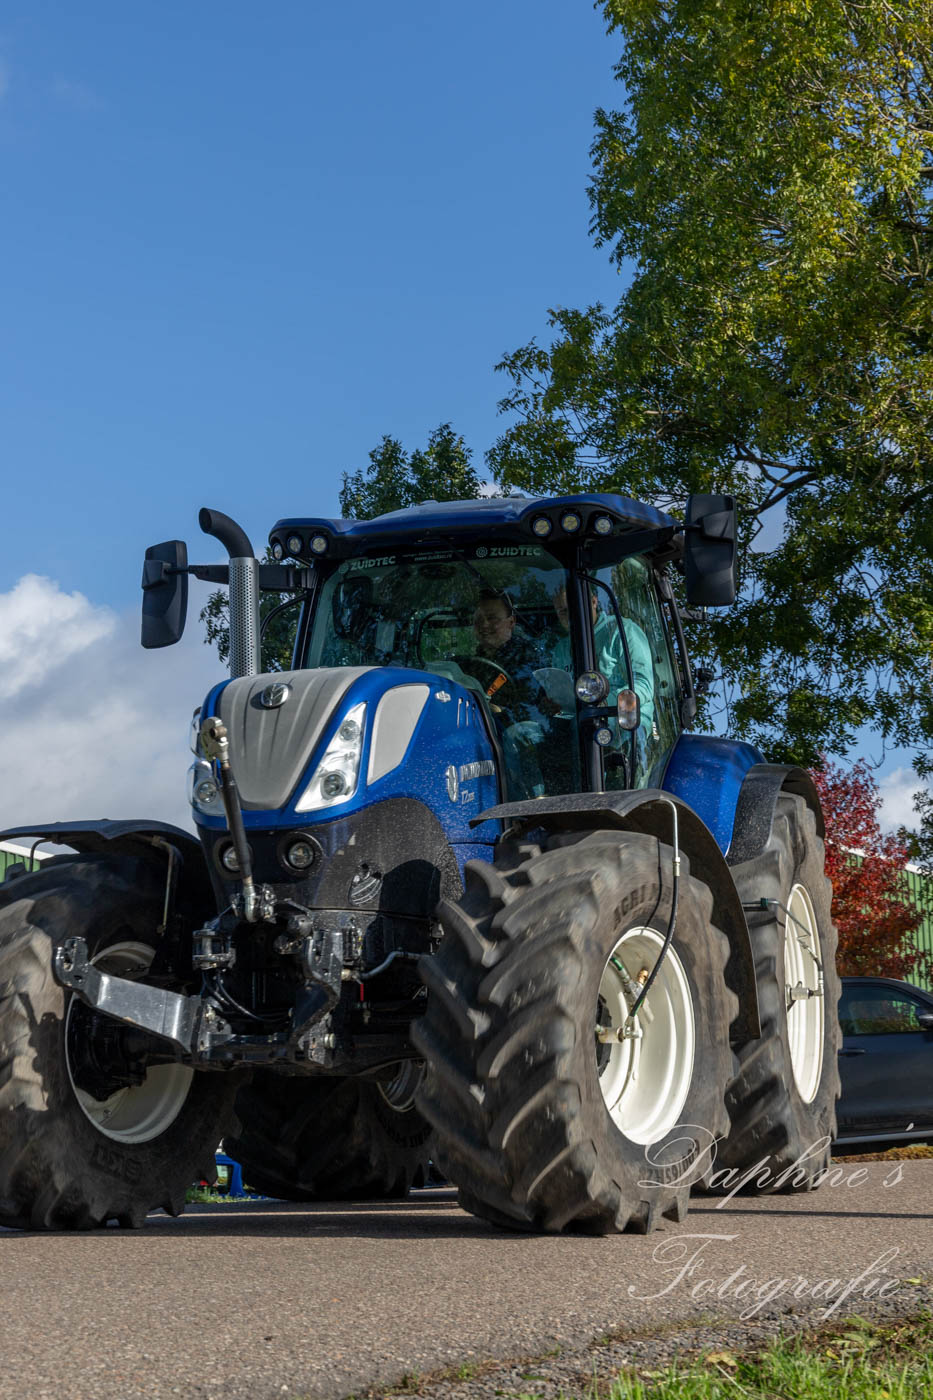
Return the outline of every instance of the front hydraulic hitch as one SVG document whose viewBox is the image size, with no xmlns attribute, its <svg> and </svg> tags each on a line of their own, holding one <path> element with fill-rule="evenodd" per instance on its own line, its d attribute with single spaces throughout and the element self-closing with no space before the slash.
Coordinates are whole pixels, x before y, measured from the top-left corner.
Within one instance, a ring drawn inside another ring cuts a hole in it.
<svg viewBox="0 0 933 1400">
<path fill-rule="evenodd" d="M 100 971 L 89 961 L 87 944 L 83 938 L 71 937 L 54 949 L 53 968 L 56 979 L 94 1010 L 124 1024 L 130 1025 L 169 1042 L 185 1058 L 195 1057 L 214 1043 L 232 1036 L 232 1030 L 212 1006 L 197 995 L 185 995 Z"/>
</svg>

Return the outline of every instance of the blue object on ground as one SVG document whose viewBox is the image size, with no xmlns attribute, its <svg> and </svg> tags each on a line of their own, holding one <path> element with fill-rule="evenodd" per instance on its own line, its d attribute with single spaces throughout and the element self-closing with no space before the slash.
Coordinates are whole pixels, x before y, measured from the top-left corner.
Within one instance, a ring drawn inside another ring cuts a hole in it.
<svg viewBox="0 0 933 1400">
<path fill-rule="evenodd" d="M 227 1195 L 235 1196 L 243 1196 L 244 1192 L 242 1169 L 240 1165 L 224 1153 L 218 1151 L 215 1155 L 216 1165 L 228 1168 L 230 1172 Z"/>
</svg>

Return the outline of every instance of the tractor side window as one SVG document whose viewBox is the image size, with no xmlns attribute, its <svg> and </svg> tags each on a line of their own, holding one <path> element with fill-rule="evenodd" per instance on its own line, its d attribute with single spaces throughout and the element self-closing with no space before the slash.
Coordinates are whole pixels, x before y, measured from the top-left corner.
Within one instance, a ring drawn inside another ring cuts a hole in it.
<svg viewBox="0 0 933 1400">
<path fill-rule="evenodd" d="M 626 651 L 631 669 L 626 684 L 638 694 L 641 720 L 635 734 L 635 787 L 660 786 L 666 761 L 680 733 L 678 686 L 668 638 L 649 566 L 639 557 L 630 557 L 599 571 L 598 578 L 614 592 L 624 623 L 624 646 L 619 638 L 617 624 L 606 599 L 593 627 L 597 664 L 611 680 L 610 704 L 614 702 L 619 687 L 612 673 L 624 669 Z M 609 756 L 606 766 L 606 787 L 611 789 L 625 786 L 626 772 L 621 763 L 614 764 Z M 613 749 L 626 754 L 631 740 L 613 721 L 616 733 Z"/>
</svg>

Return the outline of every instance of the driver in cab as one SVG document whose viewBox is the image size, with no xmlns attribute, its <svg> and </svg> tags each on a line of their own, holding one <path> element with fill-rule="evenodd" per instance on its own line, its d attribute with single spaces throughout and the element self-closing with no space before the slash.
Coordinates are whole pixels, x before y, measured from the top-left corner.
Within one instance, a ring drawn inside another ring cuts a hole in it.
<svg viewBox="0 0 933 1400">
<path fill-rule="evenodd" d="M 518 629 L 514 608 L 508 594 L 485 589 L 479 593 L 473 617 L 473 627 L 477 645 L 475 657 L 462 659 L 460 664 L 480 681 L 494 712 L 506 711 L 510 722 L 528 719 L 532 712 L 531 699 L 537 688 L 532 673 L 542 662 L 531 641 Z"/>
<path fill-rule="evenodd" d="M 457 658 L 458 665 L 482 687 L 500 732 L 510 795 L 516 798 L 543 796 L 545 785 L 536 751 L 542 740 L 542 729 L 534 702 L 540 688 L 533 673 L 540 664 L 540 655 L 531 640 L 520 629 L 509 594 L 484 588 L 477 597 L 473 619 L 476 648 L 474 655 Z"/>
</svg>

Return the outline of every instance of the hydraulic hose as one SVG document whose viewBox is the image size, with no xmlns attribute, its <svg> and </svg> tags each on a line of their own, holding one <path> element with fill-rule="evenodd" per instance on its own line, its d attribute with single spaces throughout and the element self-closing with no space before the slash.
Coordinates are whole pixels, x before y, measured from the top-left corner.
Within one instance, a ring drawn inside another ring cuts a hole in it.
<svg viewBox="0 0 933 1400">
<path fill-rule="evenodd" d="M 663 796 L 659 799 L 671 807 L 673 818 L 673 841 L 672 900 L 670 918 L 661 949 L 656 962 L 629 1012 L 629 1017 L 633 1020 L 641 1008 L 658 974 L 671 945 L 675 931 L 679 889 L 680 867 L 681 863 L 679 847 L 678 817 L 676 804 L 668 797 Z"/>
<path fill-rule="evenodd" d="M 257 922 L 259 915 L 259 896 L 255 886 L 237 786 L 230 761 L 229 739 L 226 727 L 218 718 L 208 718 L 201 727 L 201 745 L 206 757 L 217 761 L 220 770 L 221 790 L 227 823 L 237 860 L 238 870 L 243 892 L 243 913 L 248 922 Z"/>
</svg>

